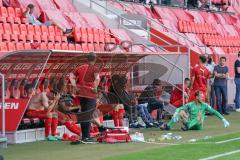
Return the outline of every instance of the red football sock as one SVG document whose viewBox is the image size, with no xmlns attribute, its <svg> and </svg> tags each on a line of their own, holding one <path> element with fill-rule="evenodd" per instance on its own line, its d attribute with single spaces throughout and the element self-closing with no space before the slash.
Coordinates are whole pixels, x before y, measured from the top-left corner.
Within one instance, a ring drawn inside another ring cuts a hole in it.
<svg viewBox="0 0 240 160">
<path fill-rule="evenodd" d="M 113 115 L 112 115 L 115 127 L 118 127 L 119 125 L 118 116 L 118 112 L 117 111 L 113 111 Z"/>
<path fill-rule="evenodd" d="M 123 127 L 124 120 L 124 116 L 125 110 L 123 109 L 119 109 L 118 112 L 118 116 L 119 126 L 122 127 Z"/>
<path fill-rule="evenodd" d="M 51 127 L 52 119 L 53 118 L 46 118 L 44 122 L 45 130 L 45 137 L 48 137 L 50 134 Z"/>
<path fill-rule="evenodd" d="M 67 129 L 73 133 L 78 134 L 76 135 L 80 135 L 81 131 L 81 128 L 73 122 L 68 121 L 64 123 L 66 124 L 65 125 Z"/>
<path fill-rule="evenodd" d="M 56 134 L 56 132 L 58 124 L 58 118 L 53 117 L 52 120 L 51 128 L 52 136 L 55 136 Z"/>
</svg>

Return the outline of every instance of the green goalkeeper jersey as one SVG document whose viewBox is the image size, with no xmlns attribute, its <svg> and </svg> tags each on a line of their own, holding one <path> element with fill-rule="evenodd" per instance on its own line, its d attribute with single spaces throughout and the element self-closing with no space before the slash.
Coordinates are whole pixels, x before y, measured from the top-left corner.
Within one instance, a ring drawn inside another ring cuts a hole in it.
<svg viewBox="0 0 240 160">
<path fill-rule="evenodd" d="M 205 116 L 205 112 L 207 111 L 215 115 L 220 119 L 223 120 L 224 118 L 221 114 L 214 109 L 206 103 L 204 103 L 202 102 L 197 105 L 195 102 L 191 102 L 181 107 L 176 109 L 177 114 L 178 113 L 183 110 L 188 112 L 189 114 L 189 119 L 191 120 L 195 118 L 196 118 L 199 113 L 202 115 L 204 121 Z"/>
</svg>

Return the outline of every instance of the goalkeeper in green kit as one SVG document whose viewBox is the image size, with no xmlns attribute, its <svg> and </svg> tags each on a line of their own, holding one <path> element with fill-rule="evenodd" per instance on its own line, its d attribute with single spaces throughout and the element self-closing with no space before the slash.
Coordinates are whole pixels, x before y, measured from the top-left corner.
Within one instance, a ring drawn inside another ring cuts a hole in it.
<svg viewBox="0 0 240 160">
<path fill-rule="evenodd" d="M 201 91 L 197 91 L 196 90 L 195 95 L 196 98 L 194 102 L 187 103 L 187 104 L 179 108 L 177 108 L 172 118 L 167 124 L 163 124 L 160 128 L 160 129 L 165 130 L 170 130 L 172 127 L 174 123 L 178 122 L 179 118 L 182 120 L 183 120 L 183 125 L 181 129 L 185 131 L 190 130 L 201 130 L 203 127 L 204 122 L 205 118 L 205 112 L 207 111 L 213 114 L 219 118 L 220 119 L 221 119 L 224 124 L 224 127 L 227 128 L 230 124 L 220 113 L 215 110 L 210 106 L 206 103 L 202 102 L 203 94 Z"/>
</svg>

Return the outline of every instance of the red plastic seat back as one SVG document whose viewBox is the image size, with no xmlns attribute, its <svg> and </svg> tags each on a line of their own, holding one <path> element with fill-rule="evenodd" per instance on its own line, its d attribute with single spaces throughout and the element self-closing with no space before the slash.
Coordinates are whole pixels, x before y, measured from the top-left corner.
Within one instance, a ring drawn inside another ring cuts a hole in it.
<svg viewBox="0 0 240 160">
<path fill-rule="evenodd" d="M 27 79 L 23 79 L 19 87 L 20 93 L 20 97 L 23 98 L 27 98 L 27 94 L 25 90 L 25 86 L 28 84 L 28 80 Z"/>
<path fill-rule="evenodd" d="M 10 98 L 19 99 L 20 98 L 20 94 L 18 80 L 14 79 L 13 79 L 10 86 L 9 91 L 10 89 Z"/>
<path fill-rule="evenodd" d="M 7 8 L 8 14 L 8 16 L 11 17 L 15 17 L 15 13 L 14 8 L 10 7 Z"/>
</svg>

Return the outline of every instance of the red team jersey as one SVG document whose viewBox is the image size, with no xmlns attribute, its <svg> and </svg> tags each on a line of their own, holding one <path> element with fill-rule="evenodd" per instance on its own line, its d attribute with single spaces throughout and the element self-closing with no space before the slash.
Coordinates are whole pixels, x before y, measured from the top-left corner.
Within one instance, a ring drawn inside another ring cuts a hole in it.
<svg viewBox="0 0 240 160">
<path fill-rule="evenodd" d="M 78 96 L 82 97 L 95 98 L 97 97 L 97 94 L 92 91 L 93 87 L 95 87 L 94 84 L 95 78 L 95 74 L 98 73 L 99 73 L 99 69 L 94 65 L 90 65 L 86 64 L 80 66 L 75 73 L 77 84 L 78 88 L 80 89 L 79 92 L 80 95 Z"/>
<path fill-rule="evenodd" d="M 203 65 L 199 65 L 195 67 L 194 67 L 193 71 L 193 75 L 191 76 L 195 77 L 194 83 L 193 84 L 193 88 L 191 89 L 196 90 L 200 90 L 204 92 L 208 91 L 207 90 L 208 80 L 210 77 L 210 73 L 208 69 L 204 66 Z"/>
<path fill-rule="evenodd" d="M 205 66 L 201 65 L 197 65 L 199 66 L 195 66 L 193 70 L 193 75 L 191 76 L 195 77 L 195 78 L 191 92 L 190 100 L 188 101 L 192 101 L 196 99 L 195 98 L 194 94 L 196 90 L 198 90 L 202 91 L 204 96 L 204 97 L 202 98 L 206 100 L 207 96 L 207 92 L 208 80 L 209 79 L 211 74 L 210 73 L 208 69 Z"/>
<path fill-rule="evenodd" d="M 182 85 L 178 85 L 171 93 L 170 102 L 171 104 L 178 108 L 179 106 L 180 108 L 183 104 L 182 99 Z M 188 94 L 189 94 L 189 88 L 185 88 L 185 91 L 184 92 Z M 185 102 L 186 104 L 186 100 L 185 98 Z"/>
</svg>

